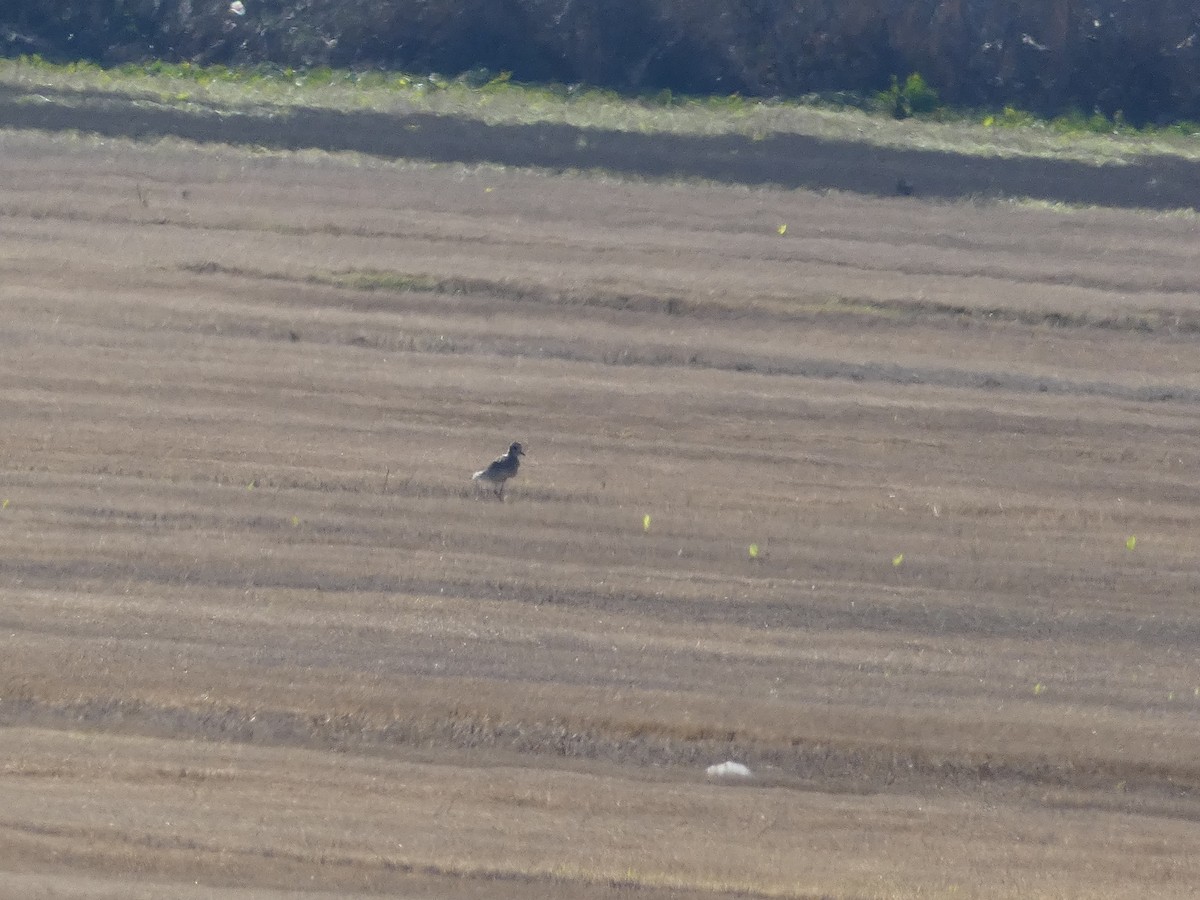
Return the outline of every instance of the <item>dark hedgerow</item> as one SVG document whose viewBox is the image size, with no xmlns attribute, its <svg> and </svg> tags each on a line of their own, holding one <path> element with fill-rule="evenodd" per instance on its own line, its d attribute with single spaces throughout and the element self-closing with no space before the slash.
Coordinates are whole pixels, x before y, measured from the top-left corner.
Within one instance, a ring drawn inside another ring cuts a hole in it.
<svg viewBox="0 0 1200 900">
<path fill-rule="evenodd" d="M 950 3 L 904 0 L 796 3 L 756 0 L 241 0 L 241 16 L 224 0 L 13 0 L 0 5 L 0 55 L 37 54 L 58 62 L 85 60 L 109 65 L 158 59 L 174 63 L 445 72 L 512 72 L 514 80 L 593 85 L 632 94 L 795 96 L 845 91 L 885 97 L 895 115 L 922 115 L 945 103 L 959 107 L 1028 109 L 1046 118 L 1076 110 L 1140 125 L 1200 119 L 1200 19 L 1193 0 L 1003 0 Z"/>
</svg>

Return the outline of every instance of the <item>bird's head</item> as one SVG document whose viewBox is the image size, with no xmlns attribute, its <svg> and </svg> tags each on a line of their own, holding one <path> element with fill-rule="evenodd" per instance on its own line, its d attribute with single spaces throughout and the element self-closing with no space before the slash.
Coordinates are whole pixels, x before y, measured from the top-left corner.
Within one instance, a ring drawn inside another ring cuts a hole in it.
<svg viewBox="0 0 1200 900">
<path fill-rule="evenodd" d="M 513 442 L 510 446 L 509 451 L 509 455 L 514 456 L 525 456 L 521 442 Z"/>
</svg>

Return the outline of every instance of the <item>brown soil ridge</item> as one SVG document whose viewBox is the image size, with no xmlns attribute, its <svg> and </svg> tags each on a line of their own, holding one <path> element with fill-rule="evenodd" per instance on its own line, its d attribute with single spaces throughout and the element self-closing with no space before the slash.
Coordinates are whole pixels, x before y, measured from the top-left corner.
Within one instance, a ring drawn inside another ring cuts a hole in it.
<svg viewBox="0 0 1200 900">
<path fill-rule="evenodd" d="M 620 728 L 589 721 L 508 721 L 462 713 L 434 718 L 397 719 L 382 725 L 363 714 L 313 714 L 284 709 L 224 707 L 195 709 L 117 697 L 48 702 L 17 692 L 0 699 L 0 726 L 66 728 L 176 739 L 182 738 L 333 751 L 339 753 L 401 755 L 415 751 L 488 751 L 537 758 L 599 762 L 659 770 L 684 769 L 697 777 L 713 759 L 738 759 L 757 773 L 756 783 L 802 790 L 860 794 L 977 788 L 1099 790 L 1119 785 L 1122 805 L 1137 797 L 1153 806 L 1142 813 L 1200 822 L 1200 814 L 1187 802 L 1200 792 L 1200 768 L 1188 761 L 1172 765 L 1100 755 L 1063 760 L 1030 753 L 957 753 L 920 747 L 822 738 L 773 741 L 741 734 L 671 733 L 669 729 Z"/>
</svg>

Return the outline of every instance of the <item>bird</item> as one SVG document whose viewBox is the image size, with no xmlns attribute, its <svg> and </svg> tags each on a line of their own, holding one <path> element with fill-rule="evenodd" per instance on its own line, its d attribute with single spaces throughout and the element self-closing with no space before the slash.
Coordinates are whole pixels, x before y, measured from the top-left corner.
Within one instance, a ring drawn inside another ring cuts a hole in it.
<svg viewBox="0 0 1200 900">
<path fill-rule="evenodd" d="M 487 485 L 489 489 L 493 491 L 497 499 L 503 500 L 503 495 L 505 482 L 517 474 L 520 463 L 520 457 L 525 455 L 521 442 L 512 442 L 506 454 L 496 459 L 485 468 L 474 473 L 472 479 L 478 486 Z"/>
</svg>

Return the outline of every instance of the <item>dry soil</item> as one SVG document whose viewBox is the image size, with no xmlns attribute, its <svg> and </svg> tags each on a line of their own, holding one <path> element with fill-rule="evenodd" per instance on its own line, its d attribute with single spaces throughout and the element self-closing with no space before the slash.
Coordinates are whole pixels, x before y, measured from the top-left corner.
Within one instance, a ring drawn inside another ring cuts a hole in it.
<svg viewBox="0 0 1200 900">
<path fill-rule="evenodd" d="M 635 178 L 10 130 L 0 138 L 0 895 L 16 897 L 644 897 L 1031 898 L 1194 897 L 1200 882 L 1200 613 L 1200 371 L 1200 246 L 1195 215 Z M 474 497 L 469 476 L 517 439 L 529 455 L 502 502 Z M 750 780 L 708 779 L 704 768 L 729 758 L 750 766 Z"/>
</svg>

